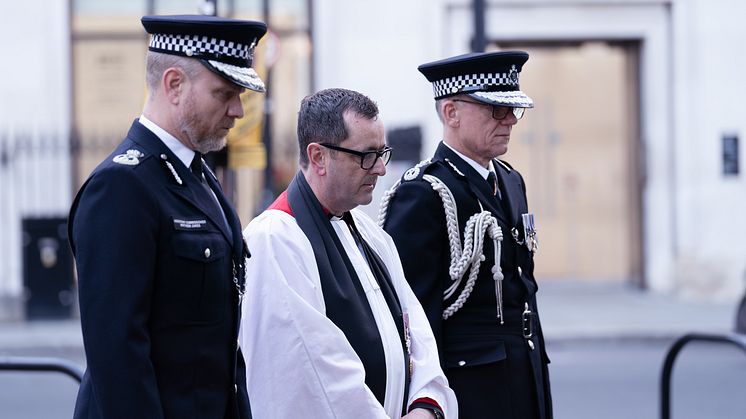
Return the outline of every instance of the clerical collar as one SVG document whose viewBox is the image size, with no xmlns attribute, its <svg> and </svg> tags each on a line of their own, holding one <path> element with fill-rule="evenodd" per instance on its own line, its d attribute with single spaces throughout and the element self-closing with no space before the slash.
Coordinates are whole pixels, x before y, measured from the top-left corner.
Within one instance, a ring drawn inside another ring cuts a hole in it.
<svg viewBox="0 0 746 419">
<path fill-rule="evenodd" d="M 471 166 L 486 180 L 490 172 L 496 172 L 491 159 L 489 162 L 488 168 L 483 167 L 477 162 L 461 153 L 445 142 L 442 143 L 446 146 L 460 157 L 467 163 Z"/>
<path fill-rule="evenodd" d="M 141 115 L 139 119 L 140 123 L 156 135 L 185 166 L 185 167 L 189 167 L 194 157 L 195 152 L 187 147 L 172 135 L 153 122 L 143 115 Z"/>
</svg>

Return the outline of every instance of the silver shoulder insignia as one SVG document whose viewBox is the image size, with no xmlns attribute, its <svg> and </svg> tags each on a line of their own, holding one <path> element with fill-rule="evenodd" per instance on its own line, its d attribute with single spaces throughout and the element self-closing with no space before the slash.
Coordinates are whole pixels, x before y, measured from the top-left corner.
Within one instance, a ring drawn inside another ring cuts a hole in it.
<svg viewBox="0 0 746 419">
<path fill-rule="evenodd" d="M 138 150 L 134 149 L 129 149 L 124 154 L 120 154 L 113 157 L 112 161 L 119 164 L 128 165 L 138 165 L 140 162 L 140 158 L 144 157 L 144 153 Z"/>
<path fill-rule="evenodd" d="M 409 181 L 414 179 L 418 176 L 420 171 L 419 167 L 416 166 L 409 169 L 404 173 L 403 178 L 405 181 Z"/>
<path fill-rule="evenodd" d="M 416 164 L 415 166 L 409 169 L 404 173 L 403 178 L 404 181 L 408 181 L 416 179 L 419 175 L 422 167 L 426 166 L 431 163 L 431 159 L 425 159 Z"/>
</svg>

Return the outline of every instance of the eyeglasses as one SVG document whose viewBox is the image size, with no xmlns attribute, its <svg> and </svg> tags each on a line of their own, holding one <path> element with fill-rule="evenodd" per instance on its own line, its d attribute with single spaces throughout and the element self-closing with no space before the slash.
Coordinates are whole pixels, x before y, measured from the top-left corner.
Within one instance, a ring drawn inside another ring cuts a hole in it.
<svg viewBox="0 0 746 419">
<path fill-rule="evenodd" d="M 383 161 L 384 165 L 387 165 L 391 157 L 392 148 L 387 146 L 380 150 L 377 150 L 362 152 L 326 143 L 318 143 L 323 147 L 350 154 L 360 157 L 360 167 L 364 170 L 369 170 L 375 165 L 380 157 Z"/>
<path fill-rule="evenodd" d="M 520 107 L 516 107 L 493 105 L 479 102 L 463 100 L 459 99 L 453 99 L 454 102 L 461 102 L 473 104 L 483 106 L 488 106 L 492 107 L 492 117 L 497 120 L 501 120 L 507 116 L 511 109 L 515 117 L 519 120 L 523 117 L 525 108 Z"/>
</svg>

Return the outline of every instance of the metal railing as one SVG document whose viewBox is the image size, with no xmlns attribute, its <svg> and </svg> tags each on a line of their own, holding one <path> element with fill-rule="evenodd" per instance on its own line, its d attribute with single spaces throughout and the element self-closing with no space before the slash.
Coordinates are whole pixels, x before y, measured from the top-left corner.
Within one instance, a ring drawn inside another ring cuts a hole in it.
<svg viewBox="0 0 746 419">
<path fill-rule="evenodd" d="M 746 354 L 746 335 L 736 334 L 720 335 L 692 333 L 683 336 L 676 340 L 671 347 L 668 352 L 665 359 L 661 377 L 661 419 L 670 419 L 671 415 L 671 399 L 670 394 L 672 369 L 676 358 L 685 345 L 691 342 L 696 341 L 724 344 L 732 344 L 739 348 Z"/>
<path fill-rule="evenodd" d="M 83 370 L 77 365 L 67 360 L 56 358 L 3 356 L 0 359 L 0 371 L 27 371 L 50 372 L 59 372 L 67 375 L 80 383 L 83 377 Z"/>
</svg>

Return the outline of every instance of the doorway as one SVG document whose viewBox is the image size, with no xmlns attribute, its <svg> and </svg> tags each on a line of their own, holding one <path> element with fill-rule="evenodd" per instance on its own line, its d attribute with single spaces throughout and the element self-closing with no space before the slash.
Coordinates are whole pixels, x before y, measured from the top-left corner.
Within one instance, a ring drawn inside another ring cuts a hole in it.
<svg viewBox="0 0 746 419">
<path fill-rule="evenodd" d="M 641 198 L 644 178 L 640 142 L 639 105 L 639 42 L 619 42 L 587 41 L 570 43 L 516 43 L 493 45 L 502 50 L 515 49 L 528 51 L 530 57 L 521 74 L 521 89 L 534 99 L 535 105 L 514 128 L 509 151 L 503 158 L 521 172 L 527 184 L 529 208 L 536 216 L 540 248 L 535 257 L 537 277 L 550 280 L 566 279 L 602 282 L 623 281 L 642 286 L 643 259 L 641 213 Z"/>
</svg>

